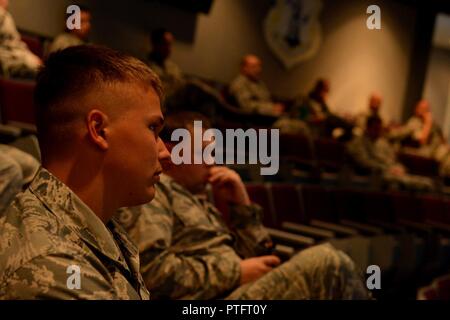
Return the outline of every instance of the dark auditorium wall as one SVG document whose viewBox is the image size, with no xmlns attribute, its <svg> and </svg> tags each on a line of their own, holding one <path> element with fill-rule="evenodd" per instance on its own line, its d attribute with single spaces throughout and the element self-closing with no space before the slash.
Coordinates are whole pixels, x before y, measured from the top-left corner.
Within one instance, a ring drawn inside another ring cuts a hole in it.
<svg viewBox="0 0 450 320">
<path fill-rule="evenodd" d="M 355 113 L 365 108 L 368 96 L 373 89 L 381 92 L 385 98 L 384 118 L 400 121 L 401 117 L 413 41 L 416 16 L 415 9 L 395 1 L 381 0 L 376 2 L 382 9 L 382 30 L 371 31 L 366 28 L 366 8 L 374 1 L 348 0 L 344 1 L 324 0 L 321 21 L 323 32 L 323 42 L 317 56 L 289 70 L 285 69 L 272 54 L 263 38 L 262 23 L 270 7 L 271 0 L 215 0 L 209 15 L 191 13 L 147 0 L 120 1 L 116 0 L 93 0 L 87 1 L 94 11 L 94 24 L 93 41 L 127 51 L 143 59 L 148 50 L 147 31 L 157 26 L 164 25 L 173 31 L 178 40 L 175 44 L 173 58 L 187 73 L 226 82 L 230 81 L 238 71 L 238 65 L 241 55 L 251 52 L 258 54 L 264 61 L 264 79 L 277 96 L 292 97 L 309 89 L 317 77 L 322 76 L 331 79 L 332 89 L 330 99 L 332 107 L 341 113 Z M 14 0 L 11 9 L 20 27 L 38 31 L 41 27 L 45 33 L 55 35 L 58 30 L 58 17 L 50 17 L 64 7 L 66 0 Z M 47 12 L 49 3 L 58 5 Z"/>
</svg>

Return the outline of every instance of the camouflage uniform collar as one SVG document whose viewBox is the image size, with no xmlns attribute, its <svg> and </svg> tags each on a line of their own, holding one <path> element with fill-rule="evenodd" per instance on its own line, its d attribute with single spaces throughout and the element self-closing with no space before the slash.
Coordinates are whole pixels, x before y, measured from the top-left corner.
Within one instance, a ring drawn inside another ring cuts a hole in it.
<svg viewBox="0 0 450 320">
<path fill-rule="evenodd" d="M 114 222 L 107 224 L 113 226 L 112 230 L 108 230 L 108 228 L 88 206 L 73 192 L 67 186 L 45 169 L 41 167 L 29 187 L 29 190 L 57 217 L 62 220 L 65 226 L 78 234 L 84 241 L 109 258 L 124 265 L 121 253 L 114 238 L 114 234 L 119 229 L 115 227 Z M 122 239 L 123 235 L 119 233 L 119 238 Z"/>
<path fill-rule="evenodd" d="M 176 180 L 168 175 L 162 174 L 160 177 L 160 182 L 161 184 L 170 186 L 171 188 L 177 192 L 181 193 L 190 198 L 196 200 L 194 201 L 198 202 L 198 198 L 182 185 L 175 181 Z"/>
</svg>

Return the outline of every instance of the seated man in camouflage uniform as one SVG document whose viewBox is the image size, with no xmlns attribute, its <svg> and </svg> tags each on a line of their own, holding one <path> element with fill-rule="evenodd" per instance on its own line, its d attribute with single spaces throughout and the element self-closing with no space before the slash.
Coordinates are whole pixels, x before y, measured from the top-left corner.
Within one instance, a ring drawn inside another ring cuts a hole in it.
<svg viewBox="0 0 450 320">
<path fill-rule="evenodd" d="M 404 148 L 402 149 L 406 152 L 434 159 L 440 163 L 441 174 L 450 177 L 450 148 L 444 138 L 442 130 L 433 119 L 429 101 L 422 99 L 416 105 L 414 114 L 407 122 L 404 126 L 393 130 L 389 133 L 389 138 L 395 142 L 399 142 Z"/>
<path fill-rule="evenodd" d="M 85 6 L 77 4 L 80 9 L 80 28 L 76 28 L 72 30 L 67 29 L 56 37 L 55 38 L 49 47 L 48 52 L 49 53 L 55 52 L 59 50 L 62 50 L 68 47 L 80 45 L 87 44 L 88 39 L 91 29 L 91 13 L 89 8 Z"/>
<path fill-rule="evenodd" d="M 102 47 L 77 46 L 52 54 L 38 77 L 35 95 L 38 135 L 43 165 L 25 192 L 19 194 L 0 219 L 0 299 L 147 299 L 149 295 L 139 271 L 139 258 L 137 249 L 120 226 L 111 218 L 119 207 L 143 204 L 152 200 L 161 169 L 160 159 L 170 156 L 158 136 L 163 121 L 160 105 L 161 88 L 158 78 L 145 64 L 133 58 Z"/>
<path fill-rule="evenodd" d="M 21 36 L 17 30 L 13 17 L 7 10 L 8 8 L 9 0 L 0 0 L 0 75 L 16 78 L 33 78 L 36 76 L 38 69 L 42 63 L 41 59 L 31 52 L 25 43 L 21 40 Z"/>
<path fill-rule="evenodd" d="M 376 115 L 368 118 L 364 135 L 355 137 L 347 146 L 347 151 L 356 166 L 362 169 L 365 169 L 372 173 L 380 175 L 384 183 L 390 186 L 395 186 L 408 189 L 421 190 L 430 190 L 434 188 L 433 181 L 429 178 L 408 174 L 404 166 L 399 163 L 394 149 L 387 140 L 382 137 L 382 132 L 383 128 L 381 119 Z"/>
<path fill-rule="evenodd" d="M 138 207 L 122 209 L 118 212 L 118 219 L 138 245 L 141 258 L 141 271 L 148 287 L 155 298 L 188 299 L 211 299 L 218 298 L 239 299 L 338 299 L 367 298 L 368 294 L 361 281 L 355 272 L 353 263 L 348 256 L 328 245 L 322 245 L 302 251 L 280 266 L 279 258 L 271 254 L 271 240 L 261 223 L 262 211 L 260 207 L 250 202 L 245 187 L 237 173 L 225 167 L 210 166 L 206 164 L 168 164 L 166 173 L 158 184 L 154 202 Z M 190 113 L 181 113 L 167 118 L 162 138 L 169 142 L 174 129 L 185 128 L 192 131 L 194 120 L 204 120 L 201 116 Z M 218 210 L 202 195 L 209 181 L 230 205 L 230 228 L 226 225 Z M 167 143 L 169 149 L 174 147 L 171 143 Z"/>
<path fill-rule="evenodd" d="M 282 104 L 274 102 L 267 87 L 261 79 L 262 65 L 260 58 L 254 55 L 247 55 L 242 58 L 240 70 L 240 74 L 231 82 L 229 89 L 230 94 L 235 98 L 238 105 L 244 111 L 276 116 L 280 116 L 285 108 Z"/>
</svg>

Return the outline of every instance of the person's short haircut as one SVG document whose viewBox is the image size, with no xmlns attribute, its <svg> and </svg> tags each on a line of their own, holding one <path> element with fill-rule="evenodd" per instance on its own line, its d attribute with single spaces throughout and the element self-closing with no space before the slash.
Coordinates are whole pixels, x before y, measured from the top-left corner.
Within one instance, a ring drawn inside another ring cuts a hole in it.
<svg viewBox="0 0 450 320">
<path fill-rule="evenodd" d="M 66 128 L 70 126 L 72 122 L 80 117 L 80 110 L 77 105 L 77 99 L 104 87 L 120 83 L 135 83 L 144 87 L 152 87 L 161 99 L 163 94 L 159 78 L 147 65 L 135 58 L 105 47 L 82 45 L 67 48 L 51 54 L 39 72 L 34 95 L 39 143 L 43 149 L 60 140 L 65 138 Z"/>
<path fill-rule="evenodd" d="M 151 43 L 155 45 L 160 44 L 162 44 L 165 40 L 165 34 L 170 31 L 164 28 L 156 28 L 158 29 L 154 29 L 151 33 L 150 38 Z"/>
<path fill-rule="evenodd" d="M 159 136 L 165 142 L 171 142 L 171 138 L 172 134 L 176 129 L 182 128 L 190 130 L 194 125 L 194 121 L 202 121 L 202 125 L 203 131 L 211 127 L 211 123 L 209 119 L 204 115 L 200 113 L 187 111 L 182 112 L 172 113 L 165 116 L 164 126 Z"/>
</svg>

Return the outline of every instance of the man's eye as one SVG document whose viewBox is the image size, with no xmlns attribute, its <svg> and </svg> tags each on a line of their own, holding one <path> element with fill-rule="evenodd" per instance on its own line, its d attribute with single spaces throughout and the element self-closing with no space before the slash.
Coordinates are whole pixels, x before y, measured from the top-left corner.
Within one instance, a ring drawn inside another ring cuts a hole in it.
<svg viewBox="0 0 450 320">
<path fill-rule="evenodd" d="M 156 131 L 156 126 L 150 125 L 149 128 L 151 131 Z"/>
</svg>

